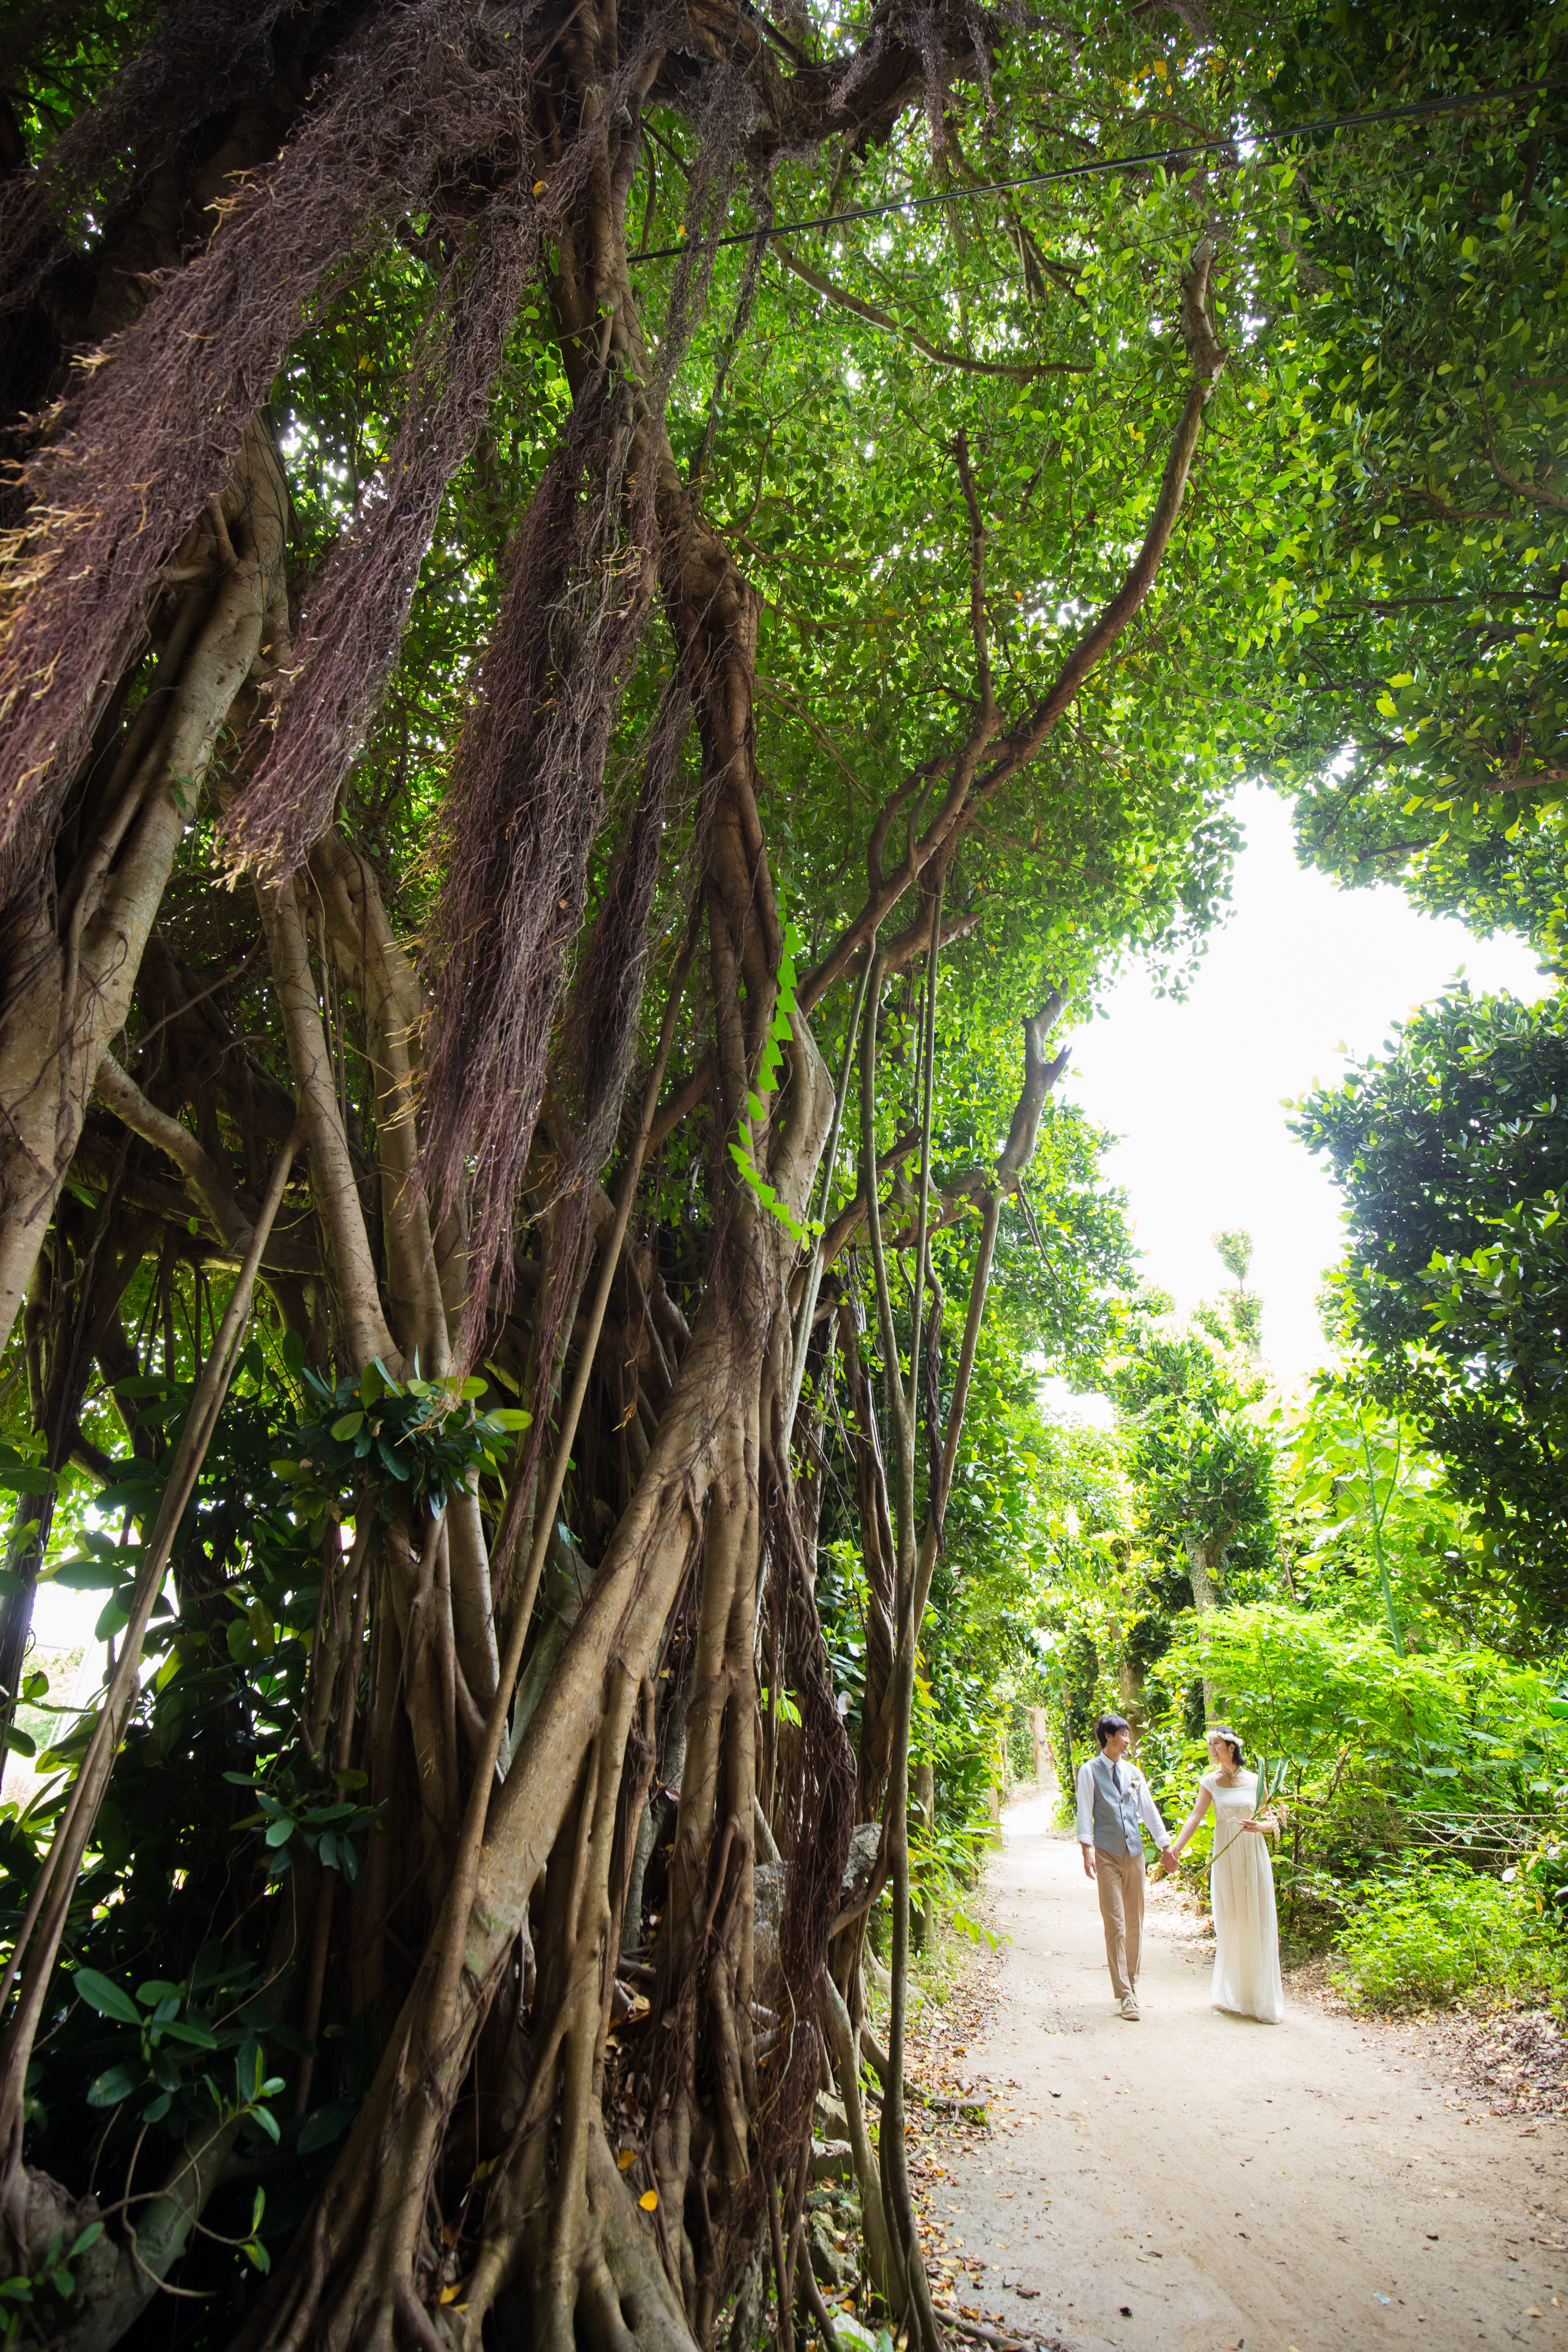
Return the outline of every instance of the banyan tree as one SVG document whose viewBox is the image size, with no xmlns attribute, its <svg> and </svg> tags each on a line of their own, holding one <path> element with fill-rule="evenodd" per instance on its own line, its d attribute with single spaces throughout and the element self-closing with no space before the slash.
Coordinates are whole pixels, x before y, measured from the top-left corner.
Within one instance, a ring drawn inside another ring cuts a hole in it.
<svg viewBox="0 0 1568 2352">
<path fill-rule="evenodd" d="M 1207 163 L 986 195 L 981 186 L 1228 125 L 1247 69 L 1195 9 L 1107 24 L 884 0 L 844 16 L 735 0 L 64 0 L 8 21 L 0 196 L 6 531 L 0 608 L 0 1318 L 13 1520 L 0 1629 L 5 1722 L 31 1694 L 28 1634 L 39 1575 L 98 1594 L 109 1664 L 0 1825 L 8 1947 L 0 2112 L 0 2310 L 18 2342 L 676 2348 L 831 2326 L 799 2247 L 818 2091 L 844 2099 L 875 2294 L 927 2352 L 939 2341 L 904 2165 L 910 1703 L 997 1265 L 1046 1298 L 1094 1260 L 1056 1135 L 1060 1020 L 1108 944 L 1178 941 L 1223 865 L 1222 725 L 1184 750 L 1177 719 L 1224 671 L 1235 475 L 1226 286 L 1289 266 Z M 848 1729 L 816 1609 L 824 1514 L 852 1545 L 866 1588 L 865 1681 Z M 885 2049 L 868 2031 L 863 1958 L 874 1914 L 892 1978 Z"/>
</svg>

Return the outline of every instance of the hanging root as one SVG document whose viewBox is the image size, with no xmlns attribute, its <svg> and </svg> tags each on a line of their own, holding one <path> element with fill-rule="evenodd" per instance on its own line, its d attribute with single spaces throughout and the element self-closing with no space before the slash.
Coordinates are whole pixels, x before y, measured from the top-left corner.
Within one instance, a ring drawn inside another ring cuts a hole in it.
<svg viewBox="0 0 1568 2352">
<path fill-rule="evenodd" d="M 515 95 L 500 44 L 464 0 L 419 0 L 367 41 L 272 171 L 245 186 L 203 255 L 164 281 L 144 311 L 76 377 L 49 438 L 27 459 L 23 477 L 29 515 L 4 551 L 8 579 L 0 597 L 0 834 L 15 877 L 30 872 L 49 839 L 103 677 L 118 675 L 160 565 L 233 473 L 246 432 L 321 287 L 358 269 L 377 221 L 417 207 L 446 154 L 502 145 L 515 130 Z"/>
<path fill-rule="evenodd" d="M 251 0 L 243 7 L 214 7 L 209 0 L 177 0 L 100 98 L 73 117 L 31 170 L 12 170 L 0 184 L 0 317 L 24 307 L 70 250 L 65 225 L 78 206 L 95 197 L 94 212 L 103 218 L 115 194 L 123 195 L 127 156 L 133 152 L 141 181 L 169 162 L 190 132 L 269 77 L 271 34 L 279 18 L 295 12 L 298 0 Z M 10 42 L 0 55 L 0 74 L 7 89 L 16 89 L 17 69 L 73 44 L 88 7 L 49 0 L 31 13 L 48 36 L 22 56 Z"/>
<path fill-rule="evenodd" d="M 489 105 L 510 124 L 487 158 L 497 188 L 471 230 L 458 216 L 447 224 L 458 247 L 410 366 L 405 409 L 396 444 L 360 506 L 315 591 L 274 716 L 274 738 L 226 823 L 233 854 L 274 883 L 296 871 L 331 821 L 336 797 L 383 694 L 401 646 L 413 592 L 449 485 L 483 425 L 505 341 L 527 290 L 538 276 L 542 246 L 571 216 L 629 97 L 646 80 L 660 36 L 647 25 L 616 73 L 600 110 L 590 113 L 552 164 L 542 195 L 533 194 L 535 154 L 526 132 L 533 105 L 535 58 L 519 37 L 501 45 Z"/>
<path fill-rule="evenodd" d="M 629 425 L 626 400 L 598 378 L 575 404 L 565 441 L 552 458 L 508 557 L 506 592 L 473 710 L 456 755 L 446 847 L 447 879 L 436 917 L 428 961 L 435 976 L 434 1040 L 428 1071 L 425 1172 L 438 1220 L 451 1211 L 472 1168 L 471 1289 L 458 1351 L 465 1363 L 476 1353 L 494 1305 L 504 1312 L 510 1286 L 512 1208 L 531 1149 L 569 946 L 584 913 L 588 858 L 602 818 L 604 759 L 624 678 L 649 613 L 645 548 L 620 545 L 617 515 Z"/>
</svg>

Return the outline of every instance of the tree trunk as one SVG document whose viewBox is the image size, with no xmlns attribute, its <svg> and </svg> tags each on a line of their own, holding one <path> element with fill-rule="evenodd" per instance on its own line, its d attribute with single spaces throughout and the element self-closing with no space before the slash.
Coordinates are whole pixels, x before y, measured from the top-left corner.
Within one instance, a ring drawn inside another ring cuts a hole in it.
<svg viewBox="0 0 1568 2352">
<path fill-rule="evenodd" d="M 199 573 L 169 609 L 154 680 L 121 740 L 88 762 L 79 848 L 57 893 L 37 886 L 11 908 L 0 1002 L 0 1349 L 7 1343 L 71 1158 L 106 1046 L 123 1027 L 149 935 L 221 730 L 264 656 L 278 657 L 288 646 L 283 575 L 289 499 L 275 454 L 260 425 L 253 425 L 217 515 L 203 520 L 175 555 L 176 567 Z"/>
<path fill-rule="evenodd" d="M 1201 1618 L 1214 1614 L 1220 1606 L 1215 1579 L 1225 1549 L 1224 1541 L 1212 1538 L 1205 1539 L 1190 1535 L 1184 1538 L 1195 1610 Z M 1213 1678 L 1205 1674 L 1203 1680 L 1205 1722 L 1211 1724 L 1224 1714 L 1224 1701 Z"/>
</svg>

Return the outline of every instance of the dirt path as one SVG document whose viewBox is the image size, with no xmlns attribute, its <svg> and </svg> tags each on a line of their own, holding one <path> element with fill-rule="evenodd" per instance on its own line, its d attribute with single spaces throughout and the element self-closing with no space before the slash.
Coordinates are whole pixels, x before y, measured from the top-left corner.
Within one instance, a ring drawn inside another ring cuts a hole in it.
<svg viewBox="0 0 1568 2352">
<path fill-rule="evenodd" d="M 1288 2018 L 1276 2029 L 1220 2015 L 1208 2007 L 1208 1959 L 1172 1890 L 1153 1895 L 1141 1981 L 1142 2023 L 1122 2023 L 1111 2003 L 1097 1904 L 1071 1836 L 1052 1830 L 1044 1799 L 1012 1808 L 990 1882 L 994 1922 L 1011 1938 L 994 1968 L 994 1992 L 966 2042 L 963 2001 L 931 2025 L 922 2071 L 928 2083 L 990 2099 L 991 2130 L 966 2136 L 957 2125 L 925 2142 L 922 2183 L 932 2241 L 946 2252 L 952 2303 L 1028 2342 L 1087 2352 L 1330 2352 L 1330 2347 L 1568 2345 L 1568 2135 L 1561 2122 L 1497 2118 L 1447 2089 L 1418 2032 L 1357 2023 L 1287 1988 Z"/>
</svg>

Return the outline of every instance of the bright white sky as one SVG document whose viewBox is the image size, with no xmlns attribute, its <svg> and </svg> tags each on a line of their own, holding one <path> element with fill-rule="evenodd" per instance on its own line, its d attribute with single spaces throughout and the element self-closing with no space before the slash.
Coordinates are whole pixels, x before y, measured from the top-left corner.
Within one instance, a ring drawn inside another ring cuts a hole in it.
<svg viewBox="0 0 1568 2352">
<path fill-rule="evenodd" d="M 1462 966 L 1477 990 L 1508 990 L 1531 1001 L 1548 992 L 1531 950 L 1516 940 L 1477 940 L 1457 921 L 1419 915 L 1392 885 L 1344 892 L 1296 861 L 1289 805 L 1268 790 L 1252 786 L 1236 803 L 1247 840 L 1236 867 L 1231 919 L 1212 939 L 1190 995 L 1182 1003 L 1157 997 L 1143 969 L 1131 970 L 1105 997 L 1106 1016 L 1078 1031 L 1063 1087 L 1099 1125 L 1120 1137 L 1106 1163 L 1109 1179 L 1125 1188 L 1146 1275 L 1185 1311 L 1229 1283 L 1208 1238 L 1216 1230 L 1245 1228 L 1256 1241 L 1250 1285 L 1262 1297 L 1264 1358 L 1280 1387 L 1294 1388 L 1326 1355 L 1314 1305 L 1323 1270 L 1341 1255 L 1340 1194 L 1319 1161 L 1288 1133 L 1283 1101 L 1338 1077 L 1346 1048 L 1357 1058 L 1377 1050 L 1411 1008 L 1440 992 Z M 1049 1382 L 1058 1409 L 1067 1397 Z"/>
</svg>

